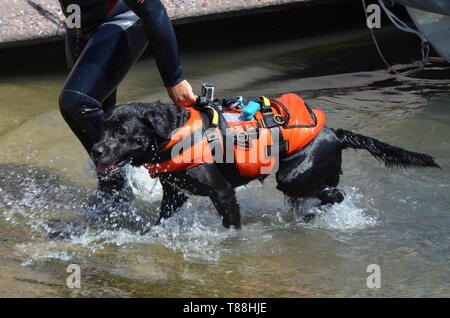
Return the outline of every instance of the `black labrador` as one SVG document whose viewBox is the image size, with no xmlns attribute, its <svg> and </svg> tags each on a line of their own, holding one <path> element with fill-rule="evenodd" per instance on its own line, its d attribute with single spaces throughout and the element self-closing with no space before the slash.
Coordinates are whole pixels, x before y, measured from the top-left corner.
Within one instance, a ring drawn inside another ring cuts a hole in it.
<svg viewBox="0 0 450 318">
<path fill-rule="evenodd" d="M 376 158 L 382 161 L 388 167 L 408 168 L 415 167 L 441 167 L 431 156 L 409 151 L 389 145 L 372 138 L 341 129 L 336 130 L 325 127 L 309 144 L 289 157 L 280 159 L 279 168 L 276 174 L 277 187 L 293 204 L 303 198 L 318 198 L 322 204 L 331 204 L 343 202 L 344 196 L 337 188 L 341 174 L 342 150 L 347 148 L 367 150 Z M 117 106 L 106 116 L 103 135 L 93 147 L 91 155 L 97 166 L 97 170 L 102 174 L 114 174 L 122 166 L 130 162 L 133 166 L 140 166 L 154 161 L 170 139 L 172 131 L 184 125 L 190 114 L 185 108 L 159 103 L 130 103 Z M 160 174 L 160 179 L 163 189 L 163 195 L 159 220 L 168 218 L 187 201 L 187 193 L 210 197 L 222 219 L 223 225 L 227 228 L 231 226 L 238 229 L 241 227 L 240 213 L 234 189 L 239 186 L 249 183 L 253 178 L 240 176 L 234 164 L 220 163 L 212 163 L 197 166 L 188 170 Z M 208 117 L 202 115 L 205 123 L 209 121 Z M 220 121 L 222 128 L 226 123 Z"/>
</svg>

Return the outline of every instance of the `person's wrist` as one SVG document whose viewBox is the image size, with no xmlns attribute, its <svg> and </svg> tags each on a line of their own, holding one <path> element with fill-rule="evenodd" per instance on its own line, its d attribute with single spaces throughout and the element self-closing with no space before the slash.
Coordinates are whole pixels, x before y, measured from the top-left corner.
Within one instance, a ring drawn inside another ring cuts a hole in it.
<svg viewBox="0 0 450 318">
<path fill-rule="evenodd" d="M 182 76 L 181 76 L 177 78 L 176 79 L 169 82 L 167 82 L 163 85 L 168 89 L 171 88 L 179 84 L 185 80 L 186 79 Z"/>
</svg>

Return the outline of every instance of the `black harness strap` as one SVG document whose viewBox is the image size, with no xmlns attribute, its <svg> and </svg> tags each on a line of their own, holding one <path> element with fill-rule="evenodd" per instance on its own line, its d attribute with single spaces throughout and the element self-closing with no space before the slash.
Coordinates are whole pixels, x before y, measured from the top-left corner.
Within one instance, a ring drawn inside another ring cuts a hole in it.
<svg viewBox="0 0 450 318">
<path fill-rule="evenodd" d="M 283 159 L 286 155 L 286 154 L 289 149 L 289 142 L 283 138 L 283 135 L 279 125 L 276 127 L 271 128 L 271 132 L 272 138 L 277 134 L 278 134 L 278 147 L 274 147 L 273 145 L 268 145 L 266 151 L 267 156 L 274 156 L 277 152 L 276 153 L 276 148 L 278 148 L 278 156 Z"/>
<path fill-rule="evenodd" d="M 202 107 L 198 109 L 205 114 L 208 119 L 208 124 L 204 126 L 208 127 L 204 131 L 206 137 L 210 145 L 211 151 L 213 156 L 217 156 L 216 155 L 216 149 L 220 149 L 222 153 L 221 154 L 223 158 L 224 154 L 222 150 L 222 145 L 220 144 L 221 140 L 217 134 L 217 130 L 218 126 L 223 137 L 224 133 L 220 127 L 219 123 L 222 118 L 221 110 L 216 107 L 213 102 L 212 103 Z"/>
<path fill-rule="evenodd" d="M 263 117 L 262 121 L 265 128 L 271 129 L 271 135 L 273 136 L 278 135 L 278 141 L 273 140 L 278 143 L 278 147 L 276 147 L 269 145 L 267 146 L 266 153 L 267 156 L 272 156 L 276 154 L 274 149 L 278 148 L 278 155 L 279 157 L 283 158 L 286 154 L 289 148 L 289 142 L 283 138 L 283 134 L 280 128 L 283 125 L 288 122 L 290 117 L 287 109 L 284 105 L 282 106 L 286 114 L 287 119 L 280 115 L 274 115 L 270 100 L 265 97 L 261 97 L 261 110 Z"/>
</svg>

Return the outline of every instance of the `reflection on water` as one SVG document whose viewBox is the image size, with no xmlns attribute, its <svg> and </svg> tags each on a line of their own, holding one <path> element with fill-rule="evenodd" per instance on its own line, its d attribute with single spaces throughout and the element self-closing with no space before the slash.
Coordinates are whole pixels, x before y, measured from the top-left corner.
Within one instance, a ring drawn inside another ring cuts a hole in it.
<svg viewBox="0 0 450 318">
<path fill-rule="evenodd" d="M 300 212 L 291 210 L 275 187 L 275 180 L 271 177 L 262 185 L 256 182 L 237 190 L 244 223 L 242 231 L 224 230 L 209 199 L 192 197 L 178 214 L 160 226 L 154 226 L 161 196 L 160 184 L 148 177 L 144 169 L 128 168 L 129 179 L 138 200 L 131 203 L 113 203 L 96 197 L 94 173 L 87 156 L 59 115 L 56 102 L 65 74 L 3 78 L 0 83 L 0 253 L 0 288 L 3 296 L 221 296 L 239 297 L 248 296 L 449 296 L 449 213 L 450 163 L 449 126 L 450 78 L 447 64 L 434 59 L 430 68 L 415 78 L 393 76 L 373 66 L 362 53 L 373 50 L 363 30 L 275 41 L 270 46 L 251 43 L 236 50 L 225 48 L 206 53 L 197 51 L 184 53 L 184 67 L 196 88 L 205 80 L 216 83 L 219 95 L 274 96 L 291 91 L 301 94 L 310 105 L 326 110 L 329 127 L 350 129 L 411 150 L 430 154 L 438 158 L 444 170 L 388 171 L 367 153 L 348 151 L 344 153 L 342 186 L 347 198 L 341 205 L 321 209 L 317 218 L 309 224 L 302 223 Z M 119 90 L 120 101 L 144 101 L 167 100 L 150 60 L 142 60 L 131 72 Z M 75 291 L 65 288 L 66 266 L 73 262 L 82 267 L 82 290 Z M 366 287 L 367 265 L 376 263 L 382 267 L 382 289 L 370 290 Z"/>
</svg>

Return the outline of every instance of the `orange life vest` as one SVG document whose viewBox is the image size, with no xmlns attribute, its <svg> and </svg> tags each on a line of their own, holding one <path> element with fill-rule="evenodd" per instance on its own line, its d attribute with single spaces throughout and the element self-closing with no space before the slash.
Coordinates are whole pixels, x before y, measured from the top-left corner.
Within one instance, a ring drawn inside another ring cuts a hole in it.
<svg viewBox="0 0 450 318">
<path fill-rule="evenodd" d="M 288 156 L 301 149 L 314 139 L 324 126 L 325 122 L 325 112 L 316 109 L 311 110 L 297 94 L 284 94 L 278 99 L 270 101 L 264 97 L 266 107 L 261 111 L 256 113 L 253 120 L 247 121 L 240 121 L 239 117 L 242 110 L 238 108 L 232 110 L 224 109 L 221 113 L 227 122 L 228 128 L 233 136 L 233 142 L 234 162 L 241 176 L 254 177 L 272 173 L 277 162 L 276 147 L 279 151 L 278 154 L 282 156 Z M 223 143 L 222 131 L 216 127 L 213 134 L 217 143 L 213 144 L 220 149 L 213 154 L 212 140 L 205 135 L 200 111 L 192 107 L 186 107 L 190 113 L 188 121 L 181 127 L 173 132 L 170 140 L 162 152 L 171 152 L 171 155 L 157 163 L 150 163 L 145 165 L 149 172 L 151 177 L 156 177 L 162 173 L 187 170 L 196 166 L 216 161 L 215 153 L 225 157 L 229 149 Z M 267 125 L 266 118 L 271 118 L 273 125 Z M 177 149 L 173 151 L 175 146 L 180 146 L 180 153 Z M 273 141 L 278 136 L 280 144 Z M 191 147 L 181 147 L 188 142 Z"/>
<path fill-rule="evenodd" d="M 164 151 L 170 151 L 170 159 L 157 163 L 148 163 L 144 165 L 152 178 L 156 178 L 159 174 L 163 173 L 189 169 L 202 164 L 214 162 L 214 157 L 210 147 L 210 143 L 207 138 L 204 138 L 204 130 L 203 123 L 200 111 L 192 107 L 185 107 L 190 113 L 189 119 L 187 121 L 183 126 L 173 131 L 170 140 L 163 150 Z M 172 148 L 178 144 L 180 144 L 179 152 L 176 156 L 172 156 Z M 182 141 L 185 140 L 193 145 L 187 149 L 183 148 Z M 219 130 L 216 137 L 221 138 Z M 197 139 L 198 142 L 192 141 L 191 139 Z"/>
</svg>

